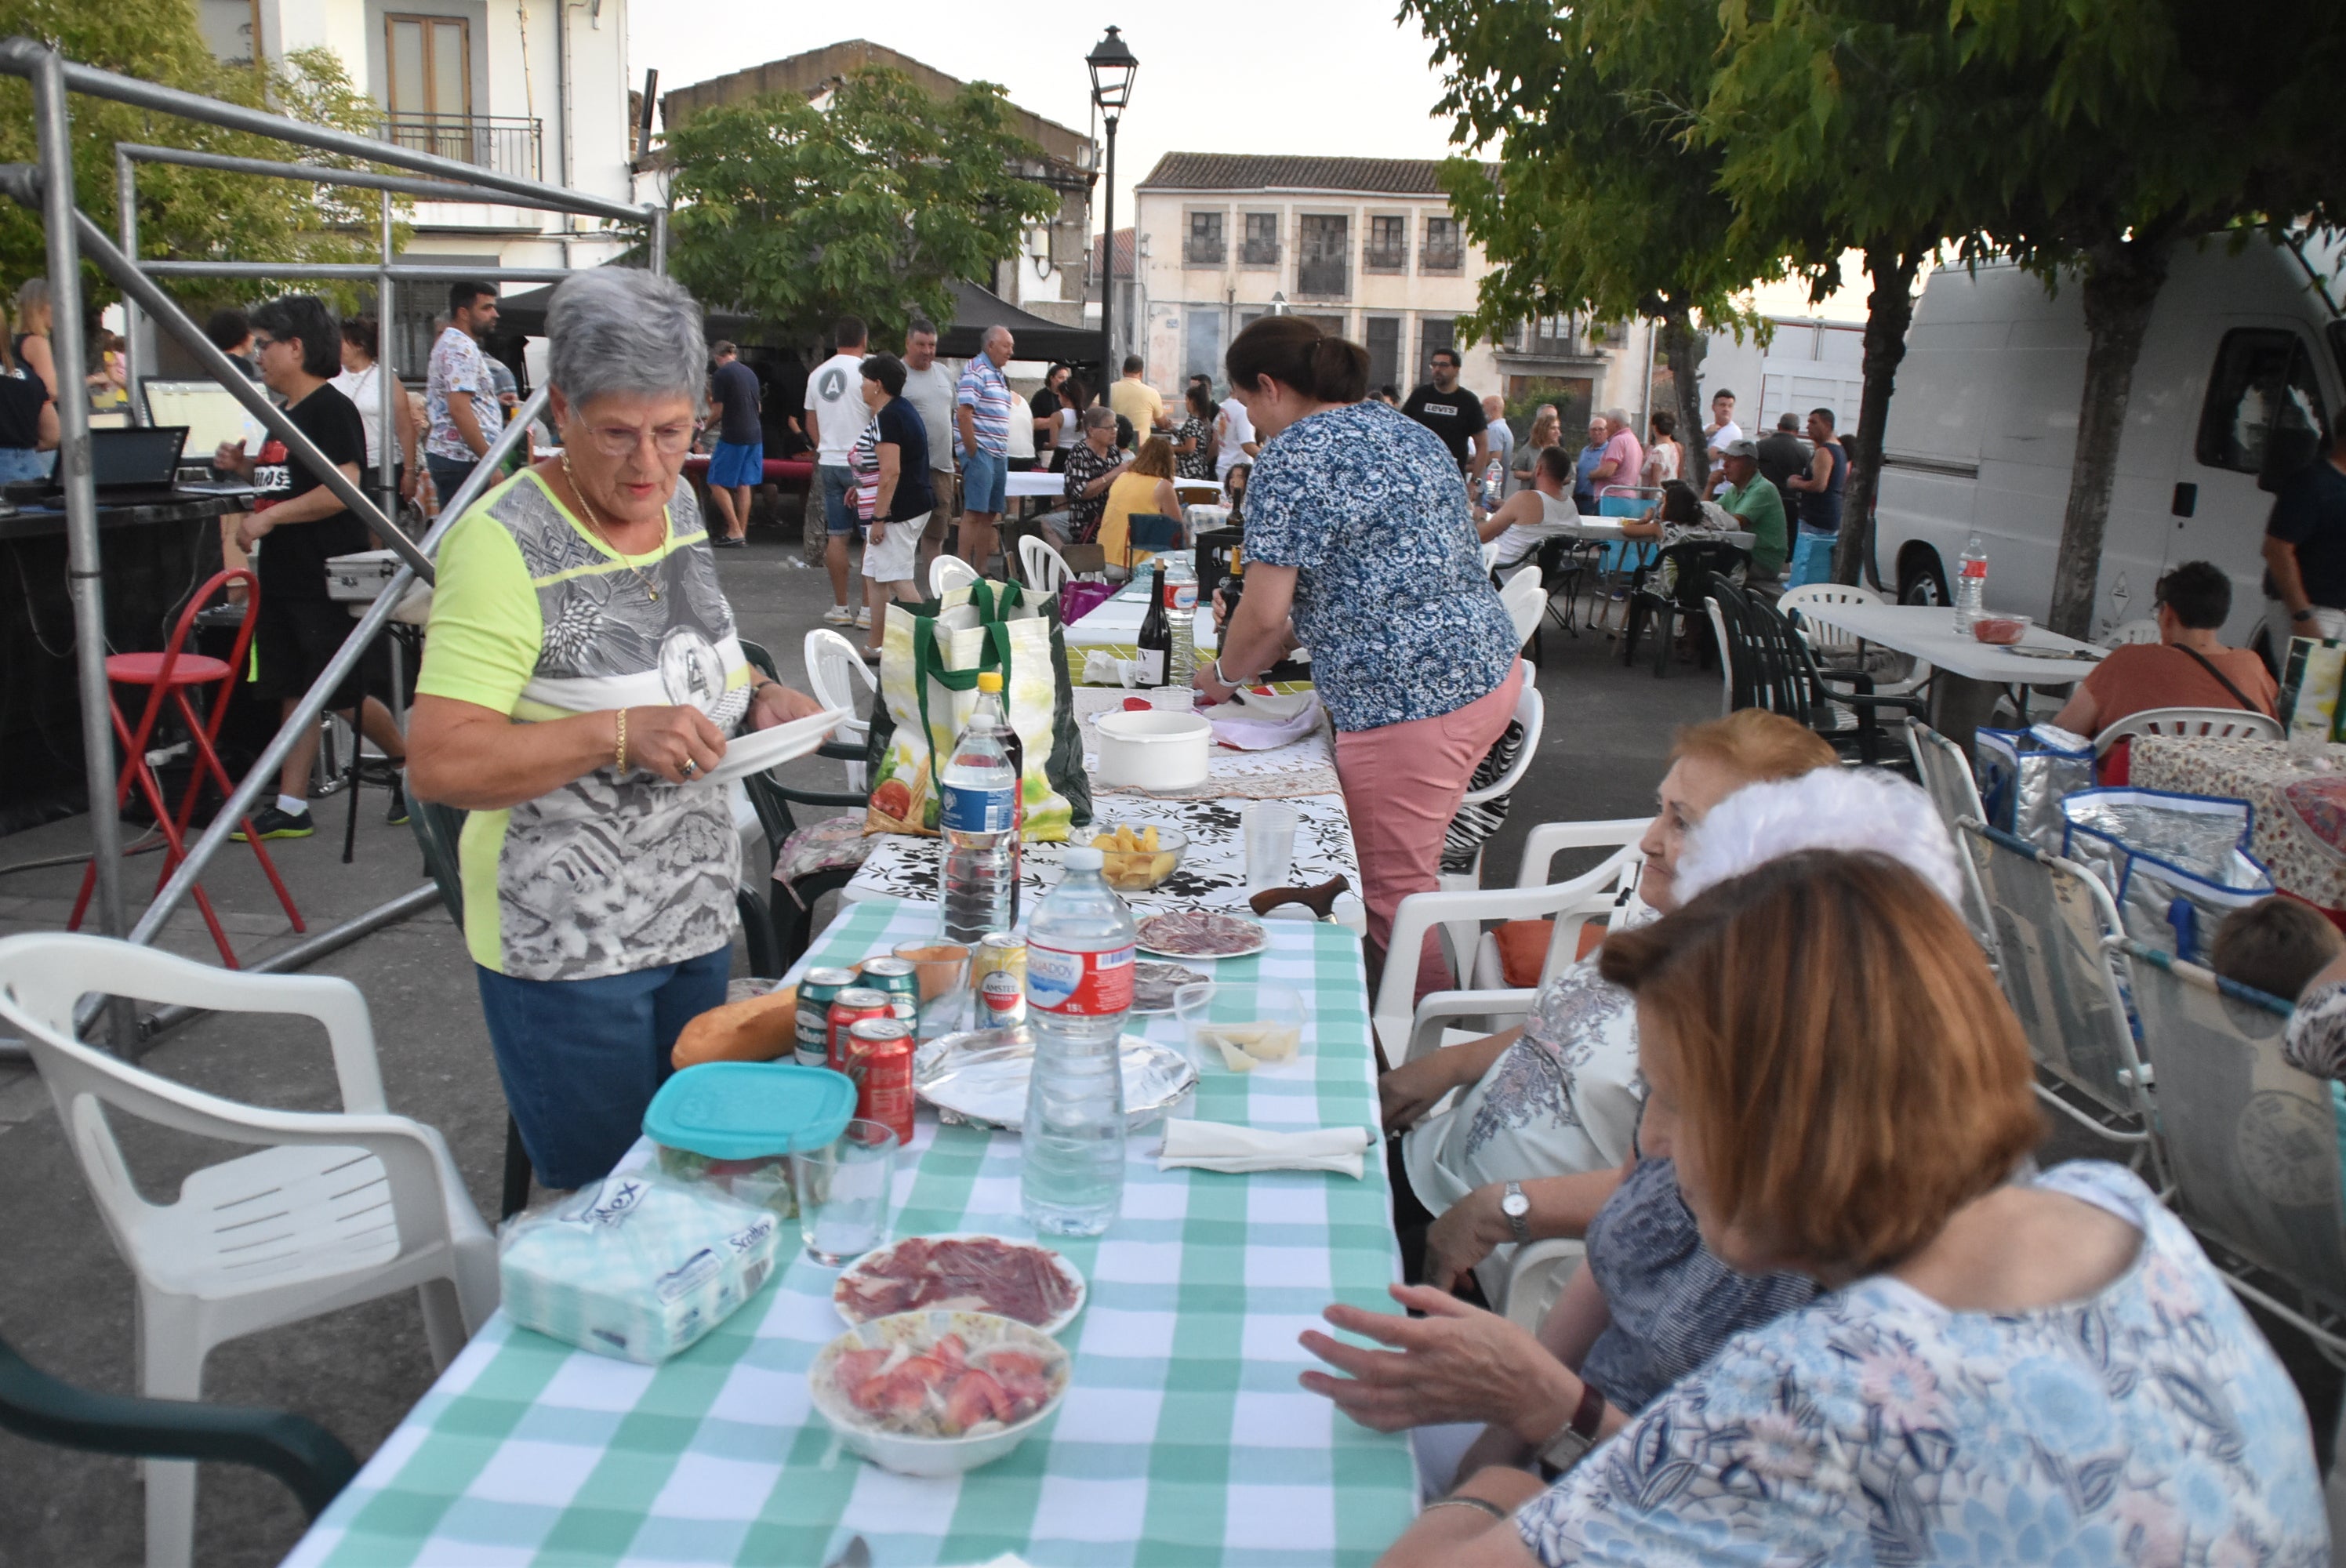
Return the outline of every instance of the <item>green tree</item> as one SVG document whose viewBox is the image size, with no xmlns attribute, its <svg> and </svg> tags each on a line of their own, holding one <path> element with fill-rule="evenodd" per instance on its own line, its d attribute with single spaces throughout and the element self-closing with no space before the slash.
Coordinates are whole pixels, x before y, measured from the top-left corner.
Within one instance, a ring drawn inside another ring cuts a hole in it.
<svg viewBox="0 0 2346 1568">
<path fill-rule="evenodd" d="M 371 135 L 380 113 L 327 50 L 296 51 L 278 66 L 231 65 L 215 59 L 200 36 L 189 0 L 0 0 L 0 35 L 37 37 L 77 62 L 347 131 Z M 141 249 L 146 256 L 189 260 L 367 261 L 377 257 L 378 198 L 372 193 L 148 163 L 138 177 Z M 76 197 L 81 209 L 111 233 L 117 209 L 114 145 L 126 141 L 343 168 L 351 161 L 108 100 L 76 96 L 71 100 Z M 46 271 L 44 230 L 37 215 L 13 203 L 0 203 L 0 279 L 9 283 Z M 0 162 L 37 160 L 29 83 L 0 76 Z M 192 309 L 272 291 L 268 282 L 174 280 L 170 290 Z M 86 299 L 94 306 L 116 298 L 117 290 L 86 267 Z"/>
<path fill-rule="evenodd" d="M 1530 316 L 1556 313 L 1659 321 L 1692 481 L 1707 478 L 1698 376 L 1708 326 L 1760 326 L 1737 302 L 1749 288 L 1824 257 L 1820 230 L 1793 235 L 1761 233 L 1718 188 L 1721 153 L 1688 140 L 1722 33 L 1717 0 L 1605 0 L 1561 10 L 1548 0 L 1402 0 L 1402 15 L 1415 17 L 1433 42 L 1446 91 L 1436 110 L 1456 117 L 1453 141 L 1470 149 L 1500 147 L 1498 167 L 1454 157 L 1443 176 L 1463 225 L 1494 264 L 1462 329 L 1470 336 L 1494 339 Z"/>
<path fill-rule="evenodd" d="M 846 76 L 824 106 L 788 94 L 706 109 L 668 132 L 667 145 L 675 167 L 670 253 L 672 271 L 707 301 L 736 304 L 794 342 L 814 342 L 841 314 L 859 314 L 882 339 L 893 339 L 915 312 L 944 323 L 954 317 L 953 281 L 988 277 L 994 264 L 1016 254 L 1025 228 L 1055 214 L 1059 200 L 1048 188 L 1015 175 L 1015 166 L 1040 161 L 1041 150 L 1014 131 L 1002 88 L 974 83 L 950 99 L 934 98 L 897 70 L 872 66 Z"/>
</svg>

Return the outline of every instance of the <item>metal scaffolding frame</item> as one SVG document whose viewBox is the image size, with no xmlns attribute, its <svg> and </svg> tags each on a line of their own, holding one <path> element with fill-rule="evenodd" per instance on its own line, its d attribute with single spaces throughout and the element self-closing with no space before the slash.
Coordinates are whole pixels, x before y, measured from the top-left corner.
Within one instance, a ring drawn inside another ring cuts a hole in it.
<svg viewBox="0 0 2346 1568">
<path fill-rule="evenodd" d="M 141 315 L 169 332 L 300 462 L 401 556 L 402 565 L 134 926 L 124 905 L 119 818 L 107 808 L 115 785 L 98 536 L 89 451 L 89 407 L 82 397 L 60 398 L 57 473 L 63 492 L 98 921 L 106 935 L 151 942 L 372 642 L 416 580 L 433 581 L 432 554 L 447 527 L 485 490 L 548 402 L 543 386 L 519 409 L 420 542 L 396 524 L 394 379 L 382 353 L 381 504 L 351 481 L 204 336 L 199 327 L 153 280 L 171 276 L 344 279 L 376 282 L 381 317 L 388 322 L 397 283 L 431 280 L 559 281 L 569 270 L 444 268 L 393 260 L 392 196 L 505 205 L 646 225 L 652 270 L 666 271 L 667 213 L 662 205 L 618 202 L 72 63 L 34 39 L 0 38 L 0 72 L 28 78 L 33 93 L 39 163 L 0 166 L 0 190 L 41 216 L 55 316 L 68 326 L 52 342 L 59 386 L 79 388 L 85 378 L 80 264 L 87 260 L 123 290 L 134 342 Z M 382 191 L 379 265 L 138 260 L 135 164 L 141 160 Z M 68 92 L 83 93 L 399 170 L 397 174 L 125 144 L 117 146 L 118 245 L 76 206 Z M 413 891 L 277 955 L 264 968 L 296 967 L 425 903 L 427 888 Z M 126 999 L 111 999 L 115 1049 L 132 1054 L 140 1031 Z M 107 1003 L 86 998 L 76 1020 L 86 1029 Z M 155 1017 L 148 1027 L 167 1027 L 176 1017 Z"/>
</svg>

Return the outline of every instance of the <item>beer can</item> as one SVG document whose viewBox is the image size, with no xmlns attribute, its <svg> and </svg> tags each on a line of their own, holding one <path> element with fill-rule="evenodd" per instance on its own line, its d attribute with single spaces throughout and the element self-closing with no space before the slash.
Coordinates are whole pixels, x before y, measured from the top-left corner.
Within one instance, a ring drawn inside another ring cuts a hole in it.
<svg viewBox="0 0 2346 1568">
<path fill-rule="evenodd" d="M 840 992 L 855 984 L 855 972 L 844 968 L 819 967 L 807 970 L 800 983 L 795 1033 L 795 1058 L 801 1065 L 828 1066 L 830 1063 L 829 1040 L 831 1005 Z"/>
<path fill-rule="evenodd" d="M 973 954 L 971 967 L 972 983 L 977 994 L 978 1007 L 973 1028 L 1005 1028 L 1024 1023 L 1026 1013 L 1025 990 L 1028 955 L 1025 940 L 1015 934 L 998 932 L 984 935 Z"/>
<path fill-rule="evenodd" d="M 883 1125 L 896 1133 L 901 1148 L 913 1137 L 915 1098 L 913 1072 L 914 1043 L 912 1026 L 899 1018 L 886 1017 L 863 1020 L 851 1026 L 842 1069 L 857 1084 L 857 1117 Z"/>
<path fill-rule="evenodd" d="M 909 1022 L 917 1021 L 920 998 L 918 978 L 914 966 L 909 961 L 891 956 L 876 956 L 864 961 L 860 967 L 859 985 L 885 993 L 890 998 L 891 1009 L 895 1017 Z"/>
<path fill-rule="evenodd" d="M 889 995 L 869 988 L 852 985 L 840 991 L 831 1004 L 828 1015 L 829 1027 L 826 1064 L 833 1070 L 844 1070 L 849 1032 L 854 1024 L 867 1020 L 892 1018 Z"/>
</svg>

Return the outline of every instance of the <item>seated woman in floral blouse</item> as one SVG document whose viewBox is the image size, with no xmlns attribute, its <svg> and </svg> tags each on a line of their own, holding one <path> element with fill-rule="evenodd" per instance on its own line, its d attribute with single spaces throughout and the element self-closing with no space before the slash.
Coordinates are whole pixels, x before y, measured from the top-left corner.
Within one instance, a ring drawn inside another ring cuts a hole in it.
<svg viewBox="0 0 2346 1568">
<path fill-rule="evenodd" d="M 1382 1560 L 1387 1567 L 1556 1568 L 1564 1563 L 2327 1563 L 2329 1539 L 2304 1409 L 2279 1360 L 2181 1223 L 2127 1170 L 2091 1161 L 2015 1180 L 2014 1170 L 2044 1135 L 2025 1038 L 1959 916 L 1915 872 L 1877 855 L 1810 850 L 1711 888 L 1658 923 L 1607 939 L 1601 971 L 1638 998 L 1649 1128 L 1672 1141 L 1679 1188 L 1710 1249 L 1739 1272 L 1799 1269 L 1831 1290 L 1810 1306 L 1741 1335 L 1634 1418 L 1610 1411 L 1584 1434 L 1578 1410 L 1540 1451 L 1566 1472 L 1553 1485 L 1523 1470 L 1493 1466 L 1426 1510 Z"/>
</svg>

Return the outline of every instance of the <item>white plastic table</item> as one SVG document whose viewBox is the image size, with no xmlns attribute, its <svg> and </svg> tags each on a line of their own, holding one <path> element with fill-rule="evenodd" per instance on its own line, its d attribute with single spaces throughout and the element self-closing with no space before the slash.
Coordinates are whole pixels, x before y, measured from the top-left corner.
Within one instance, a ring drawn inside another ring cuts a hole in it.
<svg viewBox="0 0 2346 1568">
<path fill-rule="evenodd" d="M 2006 688 L 2021 687 L 2024 714 L 2026 687 L 2066 685 L 2084 678 L 2104 655 L 2104 649 L 2032 626 L 2020 646 L 2075 656 L 2064 658 L 2035 657 L 1982 642 L 1954 629 L 1954 611 L 1944 606 L 1814 603 L 1799 606 L 1800 616 L 1929 662 L 1936 672 L 1929 687 L 1933 726 L 1968 750 L 1976 728 L 1991 716 L 1996 697 Z"/>
<path fill-rule="evenodd" d="M 1005 494 L 1007 497 L 1056 497 L 1065 495 L 1064 474 L 1039 470 L 1010 472 L 1006 476 Z"/>
</svg>

